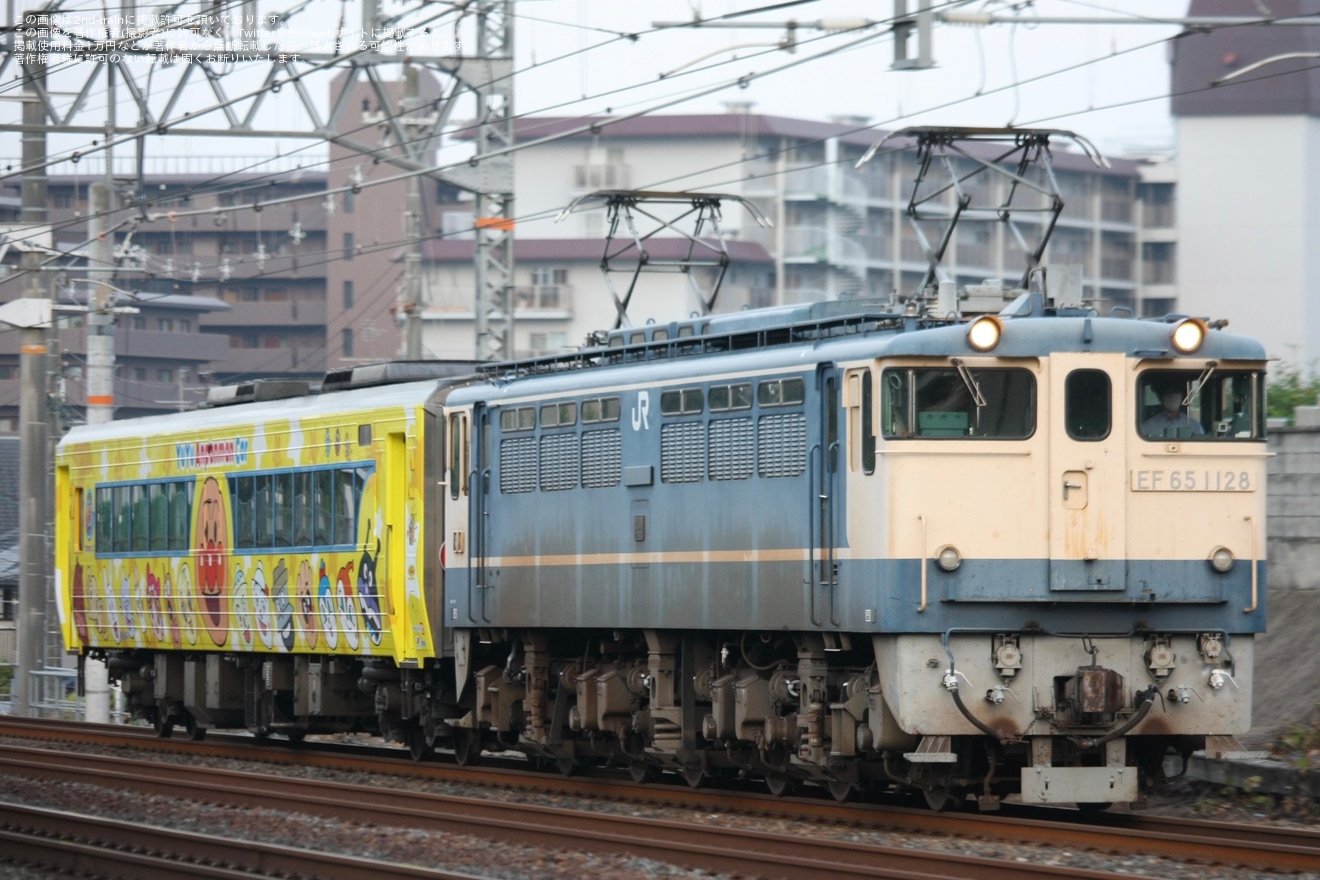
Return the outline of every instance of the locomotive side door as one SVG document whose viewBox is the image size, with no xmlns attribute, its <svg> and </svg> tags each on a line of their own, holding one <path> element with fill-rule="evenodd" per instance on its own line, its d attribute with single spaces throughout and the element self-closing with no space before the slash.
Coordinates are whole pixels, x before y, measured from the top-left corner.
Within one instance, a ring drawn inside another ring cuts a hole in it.
<svg viewBox="0 0 1320 880">
<path fill-rule="evenodd" d="M 490 621 L 491 581 L 492 573 L 488 561 L 490 549 L 488 497 L 491 481 L 491 465 L 488 448 L 490 429 L 488 408 L 482 402 L 473 406 L 471 431 L 470 494 L 470 525 L 472 545 L 469 573 L 469 597 L 471 613 L 474 621 L 480 623 Z"/>
<path fill-rule="evenodd" d="M 817 366 L 815 396 L 819 403 L 819 411 L 814 417 L 818 424 L 809 459 L 810 477 L 810 504 L 814 511 L 811 517 L 810 553 L 812 557 L 811 586 L 809 591 L 810 619 L 817 626 L 841 626 L 836 606 L 838 585 L 836 551 L 838 528 L 835 517 L 838 501 L 836 496 L 840 449 L 839 430 L 840 395 L 838 373 L 833 363 L 824 363 Z"/>
<path fill-rule="evenodd" d="M 1049 463 L 1046 489 L 1049 500 L 1049 591 L 1122 591 L 1126 589 L 1126 523 L 1123 414 L 1127 412 L 1125 362 L 1123 354 L 1056 353 L 1049 357 L 1047 406 L 1039 423 L 1049 434 Z"/>
</svg>

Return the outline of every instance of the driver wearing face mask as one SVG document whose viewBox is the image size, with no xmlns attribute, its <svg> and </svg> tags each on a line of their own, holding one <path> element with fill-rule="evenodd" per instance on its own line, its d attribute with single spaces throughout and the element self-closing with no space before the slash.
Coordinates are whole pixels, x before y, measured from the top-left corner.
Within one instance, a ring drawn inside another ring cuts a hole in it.
<svg viewBox="0 0 1320 880">
<path fill-rule="evenodd" d="M 1199 436 L 1204 435 L 1204 428 L 1187 412 L 1182 410 L 1183 393 L 1177 386 L 1170 386 L 1159 390 L 1159 395 L 1162 406 L 1160 410 L 1142 422 L 1140 427 L 1142 435 L 1148 438 Z"/>
</svg>

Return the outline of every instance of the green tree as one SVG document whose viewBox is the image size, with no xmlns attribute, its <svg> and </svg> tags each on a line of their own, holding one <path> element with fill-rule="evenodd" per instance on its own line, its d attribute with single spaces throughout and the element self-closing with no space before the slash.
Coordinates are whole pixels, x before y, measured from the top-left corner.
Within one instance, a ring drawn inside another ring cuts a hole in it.
<svg viewBox="0 0 1320 880">
<path fill-rule="evenodd" d="M 1268 407 L 1267 414 L 1271 417 L 1285 417 L 1292 421 L 1296 407 L 1315 405 L 1320 398 L 1320 378 L 1313 374 L 1304 376 L 1298 368 L 1285 365 L 1270 374 L 1267 390 Z"/>
</svg>

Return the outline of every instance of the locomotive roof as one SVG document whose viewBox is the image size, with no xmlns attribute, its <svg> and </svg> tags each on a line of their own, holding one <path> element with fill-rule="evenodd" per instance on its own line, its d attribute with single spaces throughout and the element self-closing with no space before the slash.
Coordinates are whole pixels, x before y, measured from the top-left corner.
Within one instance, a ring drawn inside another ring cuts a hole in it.
<svg viewBox="0 0 1320 880">
<path fill-rule="evenodd" d="M 277 420 L 308 419 L 335 414 L 345 415 L 357 410 L 420 405 L 428 402 L 438 389 L 437 382 L 430 380 L 298 396 L 170 414 L 148 416 L 75 427 L 60 441 L 61 446 L 75 443 L 141 437 L 153 434 L 203 432 Z"/>
<path fill-rule="evenodd" d="M 1009 318 L 1004 321 L 1004 331 L 1000 342 L 990 354 L 999 357 L 1040 357 L 1051 353 L 1112 352 L 1143 358 L 1171 358 L 1177 355 L 1171 344 L 1170 333 L 1175 325 L 1173 321 L 1078 315 Z M 921 333 L 896 335 L 885 345 L 884 356 L 979 356 L 966 342 L 966 323 L 928 329 Z M 1266 360 L 1264 346 L 1254 339 L 1212 329 L 1194 357 L 1231 360 Z"/>
<path fill-rule="evenodd" d="M 816 363 L 887 357 L 1042 357 L 1054 352 L 1112 352 L 1148 359 L 1175 358 L 1170 338 L 1177 316 L 1161 320 L 1098 316 L 1085 309 L 1046 310 L 1039 302 L 1021 317 L 1003 313 L 1004 331 L 999 345 L 987 355 L 973 349 L 966 340 L 967 325 L 886 311 L 881 304 L 841 301 L 733 313 L 666 325 L 612 331 L 604 344 L 563 355 L 490 365 L 483 369 L 491 384 L 454 392 L 453 400 L 515 398 L 527 394 L 554 393 L 610 385 L 627 385 L 659 380 L 679 380 L 744 371 L 811 369 Z M 1239 361 L 1264 361 L 1264 347 L 1254 339 L 1212 329 L 1195 357 Z M 626 343 L 633 333 L 645 333 L 646 342 Z"/>
</svg>

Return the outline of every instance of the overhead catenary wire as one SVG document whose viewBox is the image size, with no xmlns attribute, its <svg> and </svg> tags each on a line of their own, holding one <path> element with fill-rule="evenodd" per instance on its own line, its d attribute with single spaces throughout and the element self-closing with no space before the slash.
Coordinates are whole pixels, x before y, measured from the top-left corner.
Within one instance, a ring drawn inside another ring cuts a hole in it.
<svg viewBox="0 0 1320 880">
<path fill-rule="evenodd" d="M 1051 71 L 1023 82 L 1028 82 L 1045 79 L 1058 74 L 1090 64 L 1098 63 L 1128 52 L 1136 51 L 1172 39 L 1176 39 L 1176 36 L 1133 47 L 1119 53 L 1113 54 L 1097 59 L 1092 59 L 1054 71 Z M 1132 101 L 1121 102 L 1102 108 L 1094 108 L 1096 111 L 1106 109 L 1112 109 L 1117 107 L 1126 106 L 1144 101 L 1162 99 L 1168 95 L 1159 95 L 1144 99 L 1140 99 Z M 960 98 L 932 108 L 928 108 L 919 112 L 926 113 L 956 105 L 972 98 Z M 869 125 L 859 127 L 854 130 L 861 130 L 875 128 L 888 124 L 893 120 L 877 122 Z M 313 195 L 292 198 L 284 201 L 295 201 L 301 198 L 324 198 L 325 191 L 319 191 Z M 1092 112 L 1092 109 L 1078 111 L 1073 114 L 1059 114 L 1047 118 L 1051 119 L 1064 118 L 1071 115 L 1075 115 L 1086 112 Z M 205 209 L 189 213 L 197 214 L 208 213 L 214 213 L 216 209 Z M 1288 75 L 1296 71 L 1285 72 L 1270 74 L 1265 78 L 1276 76 Z M 252 206 L 235 206 L 229 210 L 243 210 Z M 387 178 L 379 182 L 388 182 L 392 179 L 398 179 L 408 175 L 402 175 L 391 178 Z M 555 138 L 547 138 L 545 139 L 540 139 L 531 145 L 536 145 Z M 581 131 L 575 131 L 565 135 L 559 136 L 571 136 Z M 346 188 L 340 188 L 332 192 L 343 192 Z M 672 181 L 682 179 L 682 177 L 669 179 Z M 262 204 L 274 204 L 278 202 L 273 201 Z M 725 163 L 728 165 L 734 165 L 739 163 Z M 689 172 L 685 177 L 690 175 L 696 172 Z M 1200 91 L 1200 89 L 1195 89 L 1190 91 Z M 837 48 L 831 51 L 840 51 Z M 261 277 L 259 276 L 248 276 L 250 277 Z M 1253 80 L 1243 80 L 1246 81 L 1255 81 Z M 815 58 L 821 56 L 812 56 Z M 717 168 L 722 166 L 713 166 Z M 827 53 L 820 53 L 823 55 Z"/>
<path fill-rule="evenodd" d="M 1089 65 L 1099 63 L 1131 52 L 1135 52 L 1174 39 L 1178 36 L 1165 38 L 1134 46 L 1116 53 L 1095 59 L 1089 59 L 1032 77 L 1014 84 L 1003 86 L 997 89 L 992 89 L 982 94 L 989 94 L 1009 88 L 1013 88 L 1019 85 L 1039 81 Z M 914 113 L 853 128 L 852 132 L 874 129 L 900 121 L 908 116 L 928 113 L 958 105 L 979 96 L 973 95 L 956 99 L 918 111 Z M 562 138 L 574 136 L 583 132 L 584 127 L 571 131 L 515 145 L 515 148 L 526 148 Z M 223 208 L 200 209 L 180 214 L 180 216 L 186 216 L 253 209 L 254 205 L 237 205 Z M 323 198 L 327 191 L 320 191 L 306 196 L 296 196 L 259 203 L 263 206 L 312 198 Z M 698 173 L 703 173 L 722 167 L 727 167 L 740 164 L 741 160 L 684 174 L 658 183 L 669 183 L 680 180 Z M 643 114 L 633 114 L 628 116 L 614 117 L 604 121 L 596 120 L 584 128 L 590 128 L 605 124 L 609 124 L 630 118 L 635 118 Z M 386 183 L 394 180 L 403 179 L 411 175 L 404 174 L 382 179 L 374 183 Z M 342 193 L 354 187 L 341 187 L 327 190 L 331 193 Z M 1167 93 L 1142 100 L 1156 100 L 1168 97 Z M 1287 73 L 1279 73 L 1270 75 L 1287 75 Z M 839 51 L 841 47 L 837 47 L 832 51 Z M 1187 92 L 1198 91 L 1202 89 L 1194 89 Z M 1076 111 L 1081 113 L 1090 111 Z M 820 56 L 812 56 L 813 59 Z M 1051 118 L 1063 118 L 1058 116 Z"/>
</svg>

